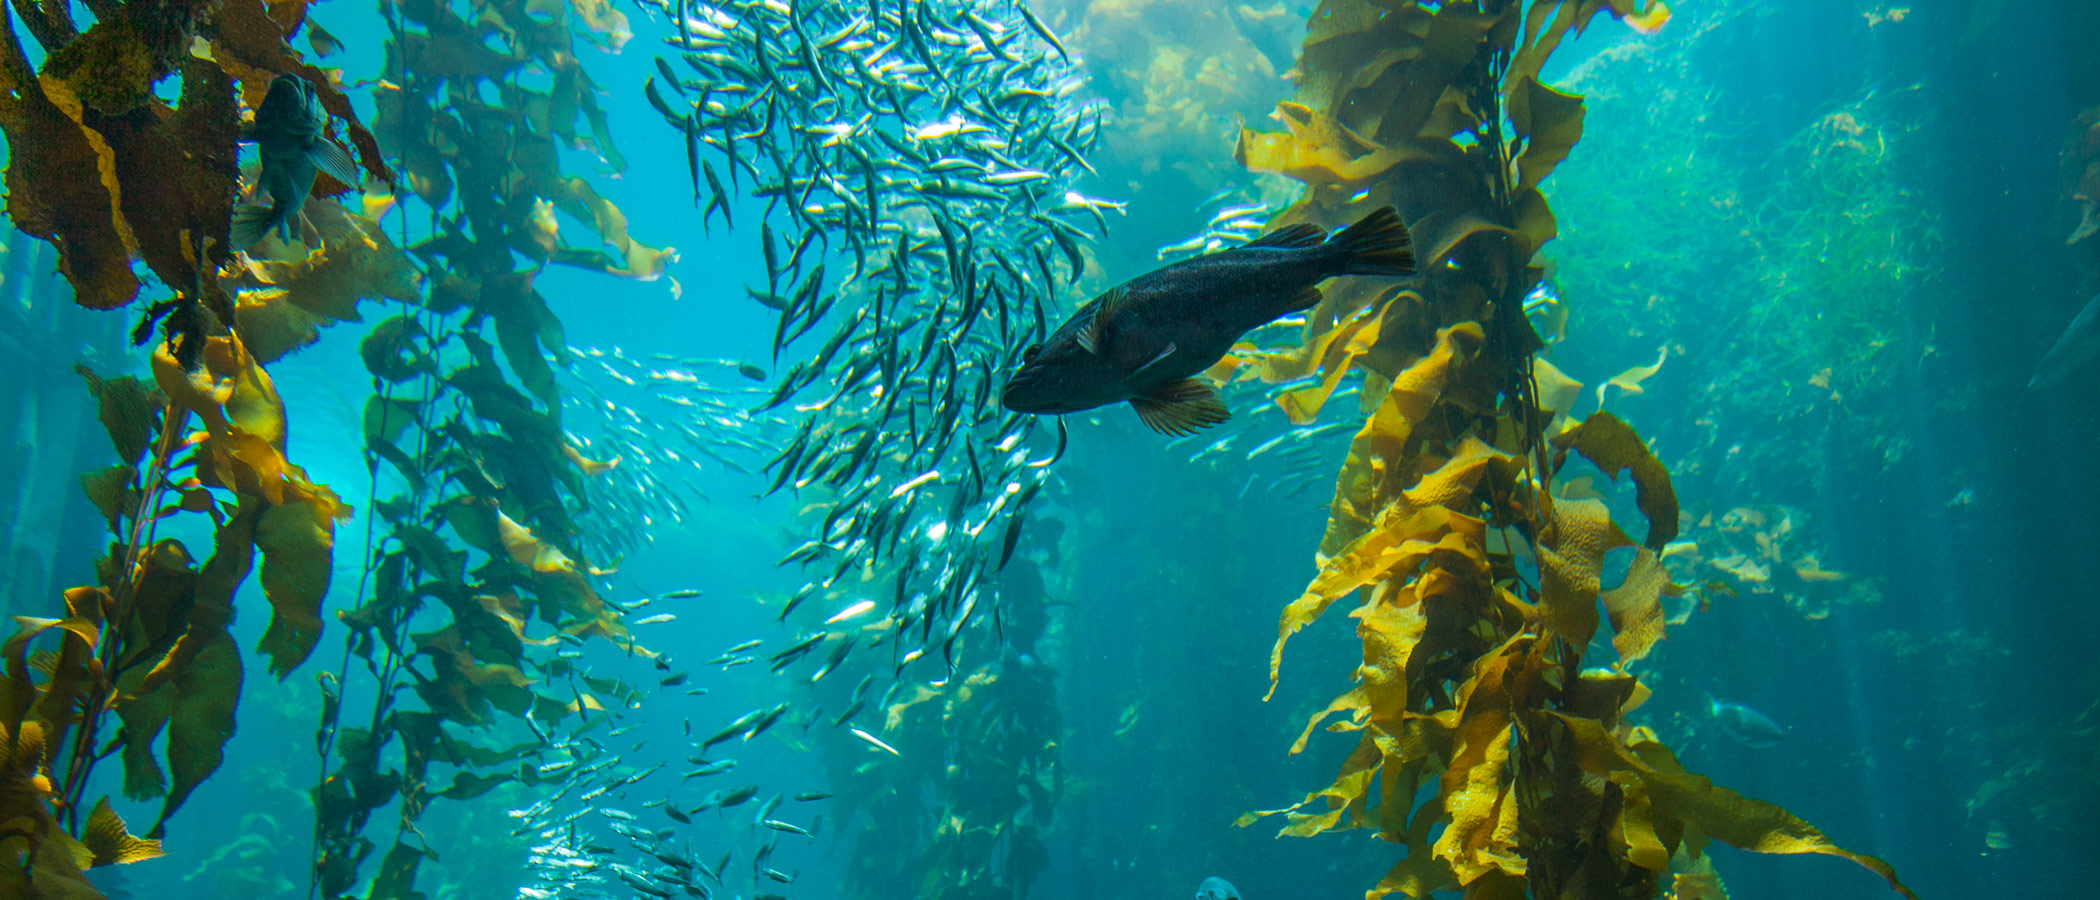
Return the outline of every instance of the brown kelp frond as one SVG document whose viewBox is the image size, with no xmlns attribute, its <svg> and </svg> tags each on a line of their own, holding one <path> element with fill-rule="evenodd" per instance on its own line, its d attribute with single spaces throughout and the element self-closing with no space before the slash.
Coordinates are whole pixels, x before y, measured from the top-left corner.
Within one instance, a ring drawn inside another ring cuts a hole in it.
<svg viewBox="0 0 2100 900">
<path fill-rule="evenodd" d="M 0 124 L 12 151 L 7 171 L 10 216 L 19 229 L 52 242 L 79 304 L 103 310 L 129 304 L 139 288 L 130 257 L 141 258 L 156 276 L 230 325 L 232 310 L 211 271 L 229 257 L 228 227 L 235 188 L 239 118 L 235 82 L 255 102 L 278 75 L 300 75 L 316 87 L 323 107 L 347 124 L 349 140 L 372 177 L 390 180 L 372 136 L 362 127 L 348 99 L 324 72 L 302 61 L 286 42 L 291 30 L 267 13 L 261 0 L 206 4 L 181 0 L 113 5 L 85 32 L 75 32 L 62 3 L 39 8 L 28 24 L 46 54 L 41 73 L 32 70 L 12 27 L 0 35 Z M 172 75 L 181 78 L 179 101 L 171 105 L 154 94 L 154 84 Z M 209 54 L 192 55 L 200 40 L 210 47 Z"/>
<path fill-rule="evenodd" d="M 1236 157 L 1252 170 L 1282 173 L 1306 184 L 1303 197 L 1270 224 L 1337 223 L 1364 207 L 1399 205 L 1429 263 L 1408 291 L 1337 285 L 1309 318 L 1302 346 L 1283 351 L 1236 348 L 1234 361 L 1261 375 L 1328 373 L 1318 386 L 1285 395 L 1285 406 L 1317 409 L 1345 365 L 1364 368 L 1371 411 L 1345 457 L 1311 585 L 1282 611 L 1270 664 L 1273 696 L 1287 639 L 1351 594 L 1363 651 L 1354 686 L 1311 717 L 1291 752 L 1303 751 L 1315 728 L 1358 733 L 1357 745 L 1331 784 L 1287 808 L 1247 814 L 1241 824 L 1281 813 L 1290 837 L 1366 826 L 1407 851 L 1366 897 L 1462 888 L 1469 897 L 1661 896 L 1668 884 L 1682 897 L 1725 896 L 1702 851 L 1711 837 L 1758 852 L 1835 854 L 1875 871 L 1909 897 L 1886 863 L 1842 849 L 1780 808 L 1744 798 L 1683 771 L 1667 748 L 1626 718 L 1650 693 L 1623 665 L 1646 657 L 1664 636 L 1667 600 L 1680 594 L 1664 558 L 1682 556 L 1678 501 L 1668 470 L 1627 423 L 1605 411 L 1568 425 L 1582 386 L 1545 362 L 1522 300 L 1544 274 L 1538 252 L 1558 231 L 1541 187 L 1583 136 L 1584 102 L 1538 81 L 1548 55 L 1603 12 L 1648 32 L 1669 17 L 1661 2 L 1585 0 L 1382 6 L 1357 0 L 1326 0 L 1315 14 L 1299 63 L 1299 102 L 1279 108 L 1286 134 L 1242 133 Z M 1613 518 L 1606 501 L 1567 471 L 1571 450 L 1615 480 L 1628 472 L 1647 529 L 1637 544 Z M 1593 635 L 1608 624 L 1617 665 L 1584 668 Z M 1603 578 L 1609 553 L 1635 548 L 1626 577 L 1607 591 Z M 1654 366 L 1606 382 L 1633 393 Z"/>
</svg>

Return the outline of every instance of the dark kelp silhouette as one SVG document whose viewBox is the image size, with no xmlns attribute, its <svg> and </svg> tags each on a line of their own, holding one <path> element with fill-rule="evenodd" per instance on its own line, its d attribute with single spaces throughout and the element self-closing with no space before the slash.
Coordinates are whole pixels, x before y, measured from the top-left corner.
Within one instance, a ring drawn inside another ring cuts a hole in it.
<svg viewBox="0 0 2100 900">
<path fill-rule="evenodd" d="M 303 2 L 89 2 L 96 24 L 80 31 L 66 2 L 14 7 L 47 56 L 34 70 L 12 26 L 0 33 L 0 125 L 9 140 L 9 215 L 20 230 L 51 242 L 81 306 L 124 308 L 141 290 L 134 257 L 173 292 L 144 311 L 133 338 L 154 345 L 150 380 L 82 370 L 120 462 L 81 478 L 114 537 L 95 584 L 66 592 L 64 618 L 32 619 L 0 648 L 0 783 L 0 841 L 28 865 L 0 870 L 0 894 L 78 900 L 99 897 L 80 870 L 159 856 L 158 841 L 132 837 L 105 800 L 89 807 L 81 796 L 97 761 L 120 754 L 130 798 L 165 797 L 152 837 L 219 764 L 233 731 L 244 662 L 228 633 L 236 590 L 254 572 L 273 615 L 259 648 L 281 678 L 302 664 L 319 641 L 337 523 L 351 508 L 286 458 L 286 402 L 263 365 L 312 342 L 333 322 L 361 320 L 360 304 L 379 299 L 407 304 L 410 312 L 375 325 L 360 350 L 378 389 L 363 418 L 376 486 L 370 508 L 389 530 L 356 602 L 338 616 L 350 627 L 346 657 L 364 660 L 377 699 L 368 724 L 339 728 L 345 674 L 324 673 L 317 750 L 336 770 L 316 788 L 315 886 L 340 897 L 374 846 L 359 834 L 374 811 L 397 800 L 404 835 L 433 797 L 468 799 L 512 779 L 536 782 L 536 768 L 509 764 L 546 743 L 480 749 L 447 730 L 502 714 L 545 722 L 639 701 L 639 692 L 533 650 L 557 640 L 523 636 L 535 617 L 572 642 L 599 635 L 637 653 L 615 611 L 597 599 L 571 510 L 581 507 L 585 476 L 608 468 L 567 443 L 558 421 L 559 395 L 542 352 L 565 353 L 560 326 L 511 255 L 654 279 L 674 255 L 632 241 L 619 210 L 555 164 L 554 139 L 594 147 L 617 169 L 621 164 L 561 16 L 528 16 L 519 2 L 482 9 L 482 23 L 509 21 L 514 54 L 494 60 L 454 12 L 427 2 L 401 8 L 432 31 L 396 30 L 380 107 L 412 186 L 442 215 L 442 237 L 417 245 L 417 267 L 379 227 L 390 197 L 309 201 L 290 242 L 271 237 L 240 257 L 227 247 L 243 103 L 253 109 L 280 75 L 304 77 L 334 121 L 373 185 L 393 182 L 382 153 L 330 73 L 306 63 L 287 42 L 308 24 Z M 533 58 L 553 72 L 549 93 L 503 84 L 503 108 L 433 108 L 431 94 L 444 79 L 497 75 Z M 395 843 L 369 896 L 408 897 L 425 847 Z M 202 561 L 182 541 L 155 538 L 156 525 L 175 515 L 209 517 L 215 546 Z M 615 252 L 579 251 L 562 244 L 542 197 L 590 225 Z M 579 20 L 613 46 L 625 38 L 624 19 L 603 4 L 579 3 Z M 377 502 L 378 461 L 395 466 L 408 493 Z M 434 598 L 451 621 L 411 634 L 409 618 Z M 434 133 L 474 119 L 476 140 L 433 146 Z M 459 767 L 448 786 L 426 784 L 431 761 Z M 181 79 L 177 103 L 160 100 L 153 86 L 173 74 Z M 351 186 L 322 175 L 314 193 L 332 196 Z M 570 682 L 560 699 L 531 689 L 556 678 Z M 412 689 L 423 709 L 397 707 L 397 689 Z M 468 547 L 488 557 L 471 572 Z"/>
<path fill-rule="evenodd" d="M 420 269 L 427 291 L 381 292 L 404 305 L 365 336 L 359 350 L 375 389 L 364 407 L 363 436 L 375 484 L 399 485 L 400 493 L 372 503 L 377 522 L 372 572 L 340 619 L 349 627 L 343 679 L 360 673 L 377 686 L 368 714 L 343 719 L 343 686 L 327 675 L 316 747 L 325 776 L 316 787 L 311 889 L 328 898 L 349 892 L 378 845 L 365 834 L 380 810 L 394 811 L 395 834 L 374 875 L 369 900 L 415 897 L 418 865 L 438 852 L 414 825 L 437 799 L 468 800 L 513 781 L 552 794 L 579 776 L 568 734 L 640 705 L 642 692 L 556 655 L 557 648 L 599 637 L 636 656 L 655 657 L 630 638 L 620 611 L 597 596 L 592 547 L 607 544 L 583 520 L 597 476 L 618 462 L 589 459 L 565 434 L 556 368 L 569 360 L 561 322 L 533 283 L 550 262 L 646 280 L 659 278 L 676 253 L 632 240 L 623 213 L 582 178 L 559 170 L 555 142 L 596 152 L 615 172 L 624 167 L 573 44 L 571 14 L 590 32 L 614 43 L 625 39 L 625 18 L 602 6 L 543 7 L 514 0 L 476 6 L 472 27 L 453 4 L 423 0 L 399 5 L 378 94 L 374 132 L 432 218 L 434 235 L 407 248 L 420 267 L 387 258 L 385 238 L 368 218 L 342 210 L 345 224 L 369 237 L 335 262 L 349 278 L 400 288 L 402 271 Z M 568 246 L 559 233 L 555 208 L 586 224 L 612 252 Z M 339 299 L 330 270 L 293 261 L 284 269 L 317 285 L 308 295 Z M 488 746 L 467 736 L 499 722 L 525 727 L 535 739 Z M 454 846 L 501 854 L 499 834 L 463 835 Z M 526 79 L 518 69 L 535 61 L 546 74 Z M 499 34 L 508 53 L 490 49 L 483 34 Z M 449 783 L 431 771 L 438 762 L 452 767 Z"/>
</svg>

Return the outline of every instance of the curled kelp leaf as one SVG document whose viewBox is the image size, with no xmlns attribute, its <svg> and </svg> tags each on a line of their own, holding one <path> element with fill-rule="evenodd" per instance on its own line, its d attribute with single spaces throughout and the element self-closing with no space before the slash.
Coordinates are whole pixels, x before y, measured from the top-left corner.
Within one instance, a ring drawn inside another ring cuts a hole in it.
<svg viewBox="0 0 2100 900">
<path fill-rule="evenodd" d="M 1293 425 L 1304 425 L 1313 421 L 1355 361 L 1379 341 L 1379 324 L 1385 316 L 1386 307 L 1367 308 L 1342 326 L 1327 332 L 1307 343 L 1318 347 L 1308 355 L 1318 360 L 1323 374 L 1315 386 L 1278 393 L 1276 401 Z M 1265 381 L 1271 373 L 1264 371 Z"/>
<path fill-rule="evenodd" d="M 1391 483 L 1407 474 L 1398 464 L 1407 454 L 1407 446 L 1416 424 L 1424 421 L 1441 396 L 1455 362 L 1460 359 L 1464 349 L 1484 339 L 1481 329 L 1471 322 L 1439 331 L 1434 349 L 1392 379 L 1379 408 L 1354 438 L 1336 490 L 1327 535 L 1321 546 L 1321 560 L 1336 553 L 1369 527 L 1372 519 L 1404 486 Z"/>
<path fill-rule="evenodd" d="M 1405 150 L 1384 147 L 1364 138 L 1337 121 L 1299 103 L 1279 103 L 1275 116 L 1285 124 L 1287 134 L 1258 133 L 1242 127 L 1235 152 L 1235 161 L 1250 171 L 1280 173 L 1310 184 L 1350 184 L 1378 176 L 1405 157 Z"/>
<path fill-rule="evenodd" d="M 1630 470 L 1636 489 L 1636 502 L 1649 523 L 1649 530 L 1643 542 L 1644 547 L 1657 551 L 1676 537 L 1679 531 L 1677 498 L 1666 468 L 1633 430 L 1615 416 L 1601 411 L 1590 416 L 1581 424 L 1552 438 L 1553 445 L 1564 452 L 1571 448 L 1579 452 L 1615 480 L 1622 470 Z"/>
<path fill-rule="evenodd" d="M 275 612 L 262 647 L 273 659 L 273 674 L 284 675 L 306 658 L 319 634 L 319 603 L 327 588 L 335 521 L 351 512 L 329 488 L 313 482 L 284 456 L 286 438 L 284 405 L 267 373 L 234 336 L 212 338 L 204 354 L 204 367 L 185 373 L 163 345 L 153 360 L 156 379 L 173 403 L 198 417 L 207 429 L 197 447 L 197 476 L 205 486 L 224 488 L 267 505 L 252 512 L 257 520 L 245 533 L 250 544 L 259 543 L 264 554 L 263 589 Z"/>
<path fill-rule="evenodd" d="M 5 853 L 11 864 L 0 868 L 0 889 L 6 896 L 52 900 L 101 900 L 101 896 L 81 872 L 93 863 L 94 852 L 73 838 L 58 822 L 48 803 L 52 785 L 38 772 L 46 765 L 47 739 L 40 723 L 31 720 L 9 727 L 0 723 L 0 853 Z"/>
</svg>

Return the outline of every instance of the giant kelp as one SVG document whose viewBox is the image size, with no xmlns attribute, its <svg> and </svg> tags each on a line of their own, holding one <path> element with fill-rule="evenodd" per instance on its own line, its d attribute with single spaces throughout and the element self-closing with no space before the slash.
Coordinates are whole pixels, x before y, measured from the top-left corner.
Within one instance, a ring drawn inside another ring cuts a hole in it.
<svg viewBox="0 0 2100 900">
<path fill-rule="evenodd" d="M 564 264 L 631 278 L 656 279 L 676 254 L 634 241 L 623 213 L 584 178 L 560 170 L 557 146 L 593 150 L 617 170 L 622 164 L 573 43 L 569 10 L 499 2 L 464 11 L 442 1 L 400 5 L 379 87 L 378 141 L 430 215 L 431 233 L 407 247 L 418 267 L 395 251 L 375 222 L 355 211 L 333 209 L 323 218 L 344 223 L 340 250 L 329 259 L 295 259 L 273 269 L 251 265 L 251 279 L 274 286 L 287 277 L 333 303 L 299 303 L 297 309 L 343 318 L 342 292 L 325 289 L 350 277 L 403 306 L 369 329 L 358 350 L 374 388 L 361 417 L 375 500 L 370 569 L 342 620 L 349 628 L 342 670 L 326 679 L 315 747 L 326 775 L 314 789 L 313 890 L 333 899 L 351 890 L 379 845 L 365 834 L 376 814 L 391 809 L 396 829 L 366 896 L 413 897 L 419 866 L 441 852 L 415 826 L 438 799 L 470 800 L 511 782 L 553 791 L 592 750 L 564 736 L 640 702 L 636 690 L 556 654 L 555 647 L 602 638 L 632 654 L 650 655 L 629 637 L 619 609 L 599 598 L 588 529 L 579 521 L 591 507 L 592 478 L 615 464 L 585 457 L 562 423 L 564 392 L 556 378 L 569 353 L 560 320 L 533 284 L 547 264 Z M 625 39 L 625 20 L 601 7 L 578 6 L 575 22 L 613 44 Z M 345 721 L 342 703 L 353 673 L 371 680 L 369 714 Z M 597 248 L 574 247 L 560 238 L 557 209 L 595 231 Z M 468 730 L 517 736 L 506 744 L 469 740 Z M 543 83 L 517 76 L 528 61 L 543 67 Z M 291 340 L 305 319 L 287 314 Z"/>
<path fill-rule="evenodd" d="M 1908 896 L 1886 863 L 1841 849 L 1804 821 L 1685 771 L 1655 735 L 1626 718 L 1650 693 L 1626 666 L 1646 656 L 1664 633 L 1663 598 L 1676 592 L 1659 555 L 1680 531 L 1678 503 L 1666 469 L 1628 425 L 1605 411 L 1559 426 L 1532 358 L 1541 345 L 1520 304 L 1543 274 L 1537 253 L 1557 230 L 1540 185 L 1583 135 L 1583 99 L 1542 85 L 1538 73 L 1552 51 L 1603 13 L 1651 30 L 1669 17 L 1666 6 L 1634 0 L 1535 0 L 1377 6 L 1357 0 L 1326 0 L 1314 14 L 1299 63 L 1299 102 L 1279 107 L 1285 134 L 1242 133 L 1237 157 L 1254 170 L 1285 173 L 1307 184 L 1304 197 L 1275 221 L 1335 224 L 1387 202 L 1400 205 L 1430 265 L 1406 290 L 1333 290 L 1307 323 L 1308 344 L 1368 307 L 1379 310 L 1375 342 L 1322 363 L 1363 367 L 1375 406 L 1352 442 L 1338 479 L 1316 578 L 1283 612 L 1271 667 L 1277 678 L 1288 638 L 1353 592 L 1363 655 L 1354 686 L 1311 717 L 1293 751 L 1302 750 L 1320 725 L 1360 736 L 1334 783 L 1287 808 L 1243 816 L 1286 815 L 1288 836 L 1367 826 L 1407 853 L 1366 896 L 1460 888 L 1473 897 L 1712 895 L 1704 849 L 1711 839 L 1762 852 L 1834 854 L 1871 868 Z M 1648 526 L 1638 543 L 1618 526 L 1606 501 L 1554 491 L 1576 456 L 1635 488 L 1633 503 Z M 1622 583 L 1604 588 L 1604 556 L 1624 547 L 1635 553 Z M 1606 623 L 1615 666 L 1583 666 Z"/>
<path fill-rule="evenodd" d="M 280 676 L 302 663 L 319 639 L 319 607 L 329 581 L 334 525 L 350 509 L 285 458 L 284 404 L 270 378 L 235 333 L 207 338 L 196 371 L 185 371 L 168 342 L 153 356 L 153 382 L 133 377 L 106 378 L 82 368 L 120 463 L 82 476 L 89 498 L 106 516 L 114 540 L 98 567 L 100 583 L 67 591 L 63 619 L 19 618 L 22 629 L 5 644 L 4 694 L 10 698 L 0 718 L 16 751 L 9 757 L 9 818 L 30 827 L 8 835 L 24 865 L 7 870 L 22 896 L 93 897 L 84 880 L 72 887 L 78 868 L 159 856 L 157 840 L 133 840 L 104 798 L 81 820 L 91 774 L 100 760 L 121 752 L 125 794 L 135 799 L 164 797 L 159 817 L 147 835 L 156 839 L 192 792 L 218 769 L 234 727 L 244 665 L 229 633 L 236 590 L 256 568 L 273 617 L 259 647 Z M 156 529 L 173 515 L 208 519 L 214 547 L 202 566 L 182 540 L 156 537 Z"/>
<path fill-rule="evenodd" d="M 322 104 L 349 122 L 349 138 L 368 169 L 385 174 L 345 98 L 285 43 L 292 29 L 257 3 L 88 3 L 96 22 L 82 32 L 68 3 L 16 8 L 46 55 L 41 71 L 32 68 L 11 20 L 0 36 L 0 126 L 9 138 L 9 215 L 21 230 L 52 242 L 79 304 L 101 310 L 125 306 L 140 290 L 134 255 L 175 294 L 155 304 L 135 330 L 140 344 L 165 331 L 150 361 L 151 380 L 104 376 L 82 368 L 119 462 L 81 479 L 114 536 L 93 584 L 67 592 L 63 619 L 28 619 L 7 646 L 9 762 L 12 866 L 6 876 L 23 896 L 95 896 L 77 869 L 158 855 L 157 843 L 131 839 L 105 799 L 89 812 L 83 798 L 97 762 L 121 752 L 127 796 L 165 798 L 149 836 L 156 839 L 192 792 L 218 769 L 233 731 L 244 663 L 228 632 L 237 588 L 256 570 L 273 617 L 260 645 L 274 674 L 286 675 L 309 655 L 319 637 L 321 599 L 328 588 L 335 524 L 350 508 L 287 458 L 286 404 L 240 330 L 219 269 L 232 261 L 225 234 L 236 189 L 237 85 L 256 97 L 278 75 L 301 75 L 321 85 Z M 201 566 L 184 541 L 156 536 L 172 515 L 207 520 L 214 547 Z M 178 103 L 161 100 L 154 85 L 179 74 Z"/>
</svg>

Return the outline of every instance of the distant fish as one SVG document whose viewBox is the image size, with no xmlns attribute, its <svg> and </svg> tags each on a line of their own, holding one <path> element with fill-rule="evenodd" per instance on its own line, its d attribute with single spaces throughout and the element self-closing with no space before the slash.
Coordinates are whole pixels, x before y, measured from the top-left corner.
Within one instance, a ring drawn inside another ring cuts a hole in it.
<svg viewBox="0 0 2100 900">
<path fill-rule="evenodd" d="M 1285 227 L 1245 246 L 1172 264 L 1117 286 L 1089 302 L 1045 342 L 1022 351 L 1023 365 L 1004 388 L 1001 403 L 1015 412 L 1046 414 L 1070 413 L 1128 400 L 1148 427 L 1165 434 L 1187 434 L 1225 421 L 1230 416 L 1212 384 L 1195 376 L 1217 363 L 1243 333 L 1320 302 L 1319 282 L 1340 275 L 1404 276 L 1414 273 L 1413 243 L 1397 211 L 1389 207 L 1375 211 L 1329 239 L 1323 228 L 1306 223 Z"/>
<path fill-rule="evenodd" d="M 1759 711 L 1739 703 L 1719 700 L 1708 694 L 1709 712 L 1723 733 L 1740 743 L 1759 749 L 1775 746 L 1786 737 L 1786 729 Z"/>
<path fill-rule="evenodd" d="M 1206 878 L 1199 886 L 1195 893 L 1195 900 L 1241 900 L 1241 896 L 1234 886 L 1222 878 L 1212 876 Z"/>
<path fill-rule="evenodd" d="M 2039 364 L 2028 385 L 2029 389 L 2040 390 L 2054 386 L 2087 364 L 2096 356 L 2100 356 L 2100 295 L 2096 295 L 2073 320 Z"/>
<path fill-rule="evenodd" d="M 361 182 L 359 171 L 346 151 L 325 136 L 329 118 L 312 84 L 296 74 L 276 77 L 256 112 L 254 124 L 242 139 L 256 142 L 261 163 L 260 186 L 271 198 L 270 206 L 244 205 L 234 211 L 230 241 L 236 249 L 246 249 L 273 231 L 288 242 L 319 171 L 353 187 Z"/>
</svg>

